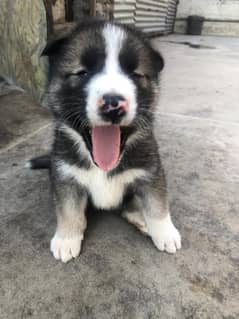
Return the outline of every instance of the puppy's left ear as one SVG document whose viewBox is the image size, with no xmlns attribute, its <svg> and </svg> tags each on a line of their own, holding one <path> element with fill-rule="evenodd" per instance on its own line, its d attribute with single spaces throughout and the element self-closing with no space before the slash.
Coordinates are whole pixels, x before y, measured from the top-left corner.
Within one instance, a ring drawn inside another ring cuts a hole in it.
<svg viewBox="0 0 239 319">
<path fill-rule="evenodd" d="M 161 72 L 164 67 L 164 60 L 160 53 L 153 48 L 152 48 L 151 52 L 152 56 L 153 65 L 155 69 L 157 72 L 157 73 Z"/>
</svg>

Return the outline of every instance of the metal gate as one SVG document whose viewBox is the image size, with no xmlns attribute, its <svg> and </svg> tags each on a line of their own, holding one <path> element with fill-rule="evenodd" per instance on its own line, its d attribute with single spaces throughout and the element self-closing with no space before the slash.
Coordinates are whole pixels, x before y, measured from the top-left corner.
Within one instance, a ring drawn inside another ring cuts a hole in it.
<svg viewBox="0 0 239 319">
<path fill-rule="evenodd" d="M 166 19 L 166 33 L 172 33 L 174 31 L 174 27 L 175 21 L 177 10 L 177 6 L 179 2 L 179 0 L 169 0 L 168 3 L 168 9 Z"/>
<path fill-rule="evenodd" d="M 128 24 L 135 25 L 135 19 L 136 5 L 136 1 L 138 0 L 115 0 L 113 6 L 113 14 L 114 20 L 118 21 L 119 22 Z"/>
<path fill-rule="evenodd" d="M 175 19 L 178 0 L 115 0 L 114 2 L 113 13 L 114 19 L 119 22 L 134 25 L 138 28 L 145 32 L 149 34 L 165 34 L 173 32 L 174 23 Z"/>
</svg>

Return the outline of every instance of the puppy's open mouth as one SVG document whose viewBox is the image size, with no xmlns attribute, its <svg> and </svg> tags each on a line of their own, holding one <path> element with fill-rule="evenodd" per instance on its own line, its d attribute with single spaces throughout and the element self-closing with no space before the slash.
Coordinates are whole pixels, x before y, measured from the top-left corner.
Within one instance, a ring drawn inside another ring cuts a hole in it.
<svg viewBox="0 0 239 319">
<path fill-rule="evenodd" d="M 111 170 L 116 167 L 118 163 L 125 144 L 128 137 L 132 132 L 132 128 L 124 128 L 117 125 L 109 125 L 105 126 L 96 126 L 89 129 L 89 128 L 84 131 L 83 136 L 89 150 L 94 161 L 97 166 L 103 170 L 107 171 Z"/>
</svg>

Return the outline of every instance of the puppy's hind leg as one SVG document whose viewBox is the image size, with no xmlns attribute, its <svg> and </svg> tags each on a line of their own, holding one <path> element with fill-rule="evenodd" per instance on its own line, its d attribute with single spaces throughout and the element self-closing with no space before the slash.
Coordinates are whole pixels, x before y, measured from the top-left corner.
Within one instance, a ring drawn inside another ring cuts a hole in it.
<svg viewBox="0 0 239 319">
<path fill-rule="evenodd" d="M 140 210 L 140 206 L 138 202 L 137 197 L 135 196 L 128 205 L 124 207 L 122 214 L 122 217 L 126 219 L 128 222 L 132 224 L 140 230 L 144 235 L 148 235 L 148 231 L 146 223 L 144 216 Z"/>
<path fill-rule="evenodd" d="M 174 253 L 181 248 L 181 237 L 179 232 L 174 225 L 171 219 L 168 203 L 167 196 L 166 183 L 162 167 L 158 175 L 160 176 L 155 177 L 153 181 L 147 187 L 144 191 L 142 198 L 142 206 L 144 207 L 143 212 L 147 226 L 149 234 L 156 247 L 161 251 L 165 251 L 169 253 Z"/>
<path fill-rule="evenodd" d="M 54 236 L 51 241 L 50 249 L 56 259 L 60 260 L 63 262 L 67 262 L 73 258 L 76 258 L 80 253 L 84 232 L 86 228 L 86 222 L 85 211 L 87 203 L 87 195 L 82 191 L 78 189 L 79 186 L 72 183 L 72 180 L 71 182 L 58 185 L 55 189 L 55 202 L 57 218 L 57 228 Z"/>
<path fill-rule="evenodd" d="M 154 176 L 152 180 L 142 185 L 138 185 L 134 200 L 134 210 L 130 204 L 130 210 L 126 209 L 123 215 L 128 221 L 134 224 L 142 231 L 151 237 L 153 242 L 158 249 L 170 253 L 174 253 L 181 248 L 181 237 L 178 231 L 172 222 L 167 201 L 167 197 L 166 184 L 162 168 L 157 176 Z"/>
</svg>

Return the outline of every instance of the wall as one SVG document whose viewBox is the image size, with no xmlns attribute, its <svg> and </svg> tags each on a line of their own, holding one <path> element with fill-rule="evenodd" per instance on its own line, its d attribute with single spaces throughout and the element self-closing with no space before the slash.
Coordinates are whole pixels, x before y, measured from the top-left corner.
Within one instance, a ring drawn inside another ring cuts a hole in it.
<svg viewBox="0 0 239 319">
<path fill-rule="evenodd" d="M 171 33 L 173 30 L 174 23 L 177 5 L 177 0 L 114 0 L 114 16 L 115 20 L 124 23 L 135 25 L 137 28 L 150 35 L 158 35 Z"/>
<path fill-rule="evenodd" d="M 186 33 L 186 20 L 187 16 L 192 15 L 201 15 L 205 17 L 205 21 L 203 30 L 203 34 L 222 35 L 239 35 L 239 0 L 180 0 L 178 5 L 177 16 L 175 27 L 175 33 Z"/>
<path fill-rule="evenodd" d="M 42 60 L 40 60 L 40 54 L 46 42 L 47 33 L 46 22 L 45 9 L 42 1 L 36 0 L 27 1 L 19 0 L 0 0 L 0 45 L 1 49 L 0 60 L 0 74 L 11 78 L 20 86 L 27 90 L 30 94 L 39 99 L 42 95 L 44 87 L 45 79 L 44 64 Z"/>
</svg>

